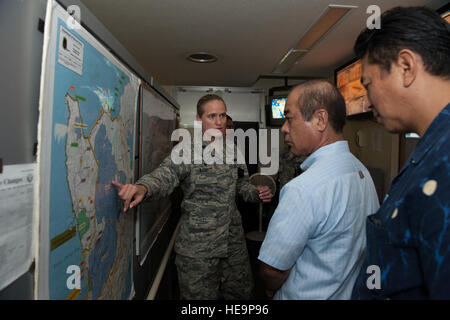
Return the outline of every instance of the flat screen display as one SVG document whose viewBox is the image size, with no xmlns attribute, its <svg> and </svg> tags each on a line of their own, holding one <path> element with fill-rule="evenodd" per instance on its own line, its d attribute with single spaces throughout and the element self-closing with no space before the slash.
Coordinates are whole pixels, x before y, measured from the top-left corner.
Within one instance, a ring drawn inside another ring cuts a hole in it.
<svg viewBox="0 0 450 320">
<path fill-rule="evenodd" d="M 287 98 L 273 98 L 272 101 L 271 105 L 272 113 L 272 118 L 275 119 L 284 119 L 284 110 Z"/>
<path fill-rule="evenodd" d="M 447 13 L 442 14 L 442 19 L 443 17 L 445 21 L 446 20 L 450 25 L 450 11 L 445 12 Z"/>
<path fill-rule="evenodd" d="M 369 110 L 370 104 L 366 90 L 360 81 L 362 73 L 362 67 L 361 60 L 356 60 L 356 61 L 341 69 L 336 73 L 336 83 L 339 90 L 343 96 L 345 100 L 346 106 L 346 112 L 347 116 L 367 112 L 371 110 Z"/>
</svg>

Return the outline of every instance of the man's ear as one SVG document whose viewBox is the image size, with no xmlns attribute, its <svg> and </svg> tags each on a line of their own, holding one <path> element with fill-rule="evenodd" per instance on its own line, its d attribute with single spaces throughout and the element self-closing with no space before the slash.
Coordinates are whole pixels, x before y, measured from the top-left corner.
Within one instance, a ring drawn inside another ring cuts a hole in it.
<svg viewBox="0 0 450 320">
<path fill-rule="evenodd" d="M 401 75 L 403 82 L 403 87 L 409 87 L 414 81 L 417 75 L 419 63 L 422 63 L 420 56 L 408 49 L 403 49 L 398 52 L 397 59 L 396 67 L 400 68 Z"/>
<path fill-rule="evenodd" d="M 196 116 L 196 120 L 199 121 L 201 121 L 201 119 L 199 115 L 197 114 Z"/>
<path fill-rule="evenodd" d="M 318 131 L 323 132 L 327 128 L 328 124 L 328 112 L 324 109 L 318 109 L 314 112 L 313 117 L 313 122 L 312 120 L 313 125 Z"/>
</svg>

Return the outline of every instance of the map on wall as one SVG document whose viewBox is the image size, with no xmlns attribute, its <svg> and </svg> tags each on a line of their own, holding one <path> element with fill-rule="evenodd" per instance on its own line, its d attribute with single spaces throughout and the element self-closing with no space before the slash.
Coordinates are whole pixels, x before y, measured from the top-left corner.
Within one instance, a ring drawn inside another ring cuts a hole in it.
<svg viewBox="0 0 450 320">
<path fill-rule="evenodd" d="M 141 150 L 140 154 L 139 175 L 141 176 L 151 172 L 158 167 L 163 160 L 171 153 L 172 147 L 171 136 L 176 127 L 176 110 L 165 99 L 154 90 L 146 86 L 142 86 L 140 113 L 141 113 L 140 140 Z M 137 255 L 141 256 L 141 263 L 143 263 L 149 250 L 168 218 L 171 212 L 171 205 L 170 196 L 167 197 L 143 202 L 138 209 L 136 245 Z"/>
<path fill-rule="evenodd" d="M 40 178 L 39 214 L 41 223 L 38 280 L 38 297 L 46 299 L 128 299 L 134 294 L 132 272 L 134 225 L 133 214 L 122 212 L 122 203 L 111 180 L 124 184 L 134 182 L 135 131 L 139 80 L 130 72 L 93 37 L 84 28 L 72 28 L 68 22 L 69 16 L 62 8 L 53 2 L 51 10 L 48 9 L 46 20 L 52 23 L 46 30 L 44 46 L 48 45 L 48 52 L 44 62 L 44 79 L 41 91 L 40 148 L 38 159 Z"/>
</svg>

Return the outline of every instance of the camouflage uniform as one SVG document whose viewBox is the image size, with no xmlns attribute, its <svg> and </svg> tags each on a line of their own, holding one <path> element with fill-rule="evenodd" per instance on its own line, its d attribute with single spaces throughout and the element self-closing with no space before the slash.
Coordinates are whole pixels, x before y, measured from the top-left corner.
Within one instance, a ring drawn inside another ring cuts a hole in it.
<svg viewBox="0 0 450 320">
<path fill-rule="evenodd" d="M 147 198 L 157 198 L 169 195 L 179 184 L 182 188 L 184 196 L 181 206 L 181 219 L 180 230 L 175 243 L 176 261 L 182 299 L 220 299 L 219 289 L 225 299 L 249 299 L 253 290 L 253 281 L 240 213 L 237 209 L 235 199 L 237 192 L 246 201 L 258 202 L 259 198 L 256 188 L 250 184 L 246 164 L 213 164 L 174 164 L 170 156 L 163 161 L 159 167 L 136 182 L 147 187 Z"/>
<path fill-rule="evenodd" d="M 289 148 L 281 154 L 280 160 L 279 171 L 278 177 L 279 183 L 279 190 L 281 190 L 283 186 L 295 177 L 299 175 L 301 172 L 300 164 L 304 161 L 304 157 L 295 156 L 295 155 L 291 153 Z"/>
</svg>

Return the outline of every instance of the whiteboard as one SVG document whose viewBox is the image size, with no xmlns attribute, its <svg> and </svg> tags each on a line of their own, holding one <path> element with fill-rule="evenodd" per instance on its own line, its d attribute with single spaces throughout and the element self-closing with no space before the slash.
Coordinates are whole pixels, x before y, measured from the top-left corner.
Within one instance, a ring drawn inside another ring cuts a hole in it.
<svg viewBox="0 0 450 320">
<path fill-rule="evenodd" d="M 171 135 L 176 127 L 177 114 L 176 109 L 152 88 L 141 84 L 140 115 L 140 120 L 139 139 L 140 143 L 139 166 L 139 177 L 149 173 L 156 169 L 165 158 L 169 156 L 172 148 Z M 151 248 L 168 219 L 171 212 L 171 203 L 170 196 L 162 198 L 143 202 L 137 209 L 136 230 L 136 253 L 140 258 L 141 265 L 144 263 Z"/>
</svg>

